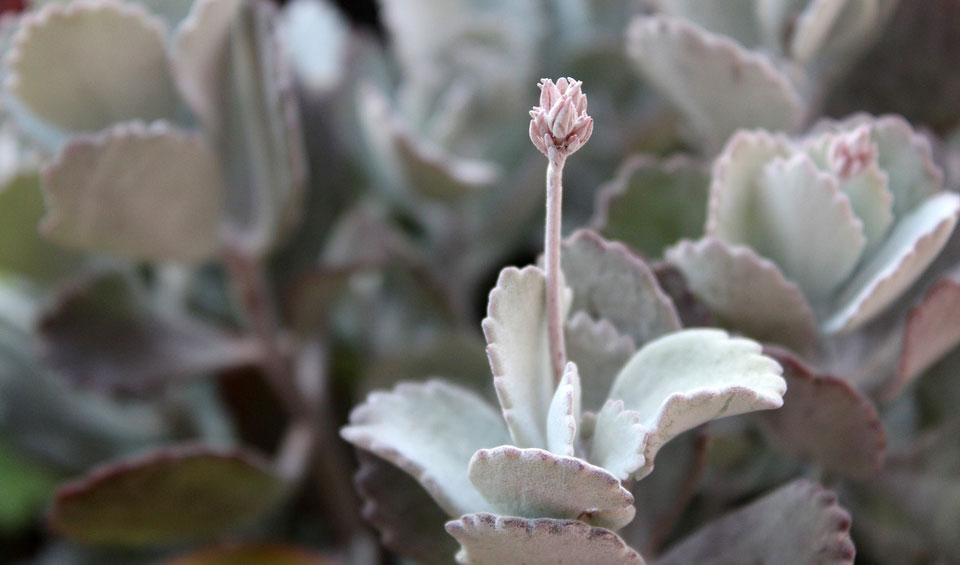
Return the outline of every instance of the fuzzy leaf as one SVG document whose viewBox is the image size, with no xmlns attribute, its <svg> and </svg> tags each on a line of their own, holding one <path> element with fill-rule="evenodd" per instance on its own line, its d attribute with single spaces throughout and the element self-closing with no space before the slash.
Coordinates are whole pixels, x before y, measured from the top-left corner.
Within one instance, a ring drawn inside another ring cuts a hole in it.
<svg viewBox="0 0 960 565">
<path fill-rule="evenodd" d="M 662 445 L 683 431 L 717 418 L 780 407 L 786 387 L 781 368 L 774 360 L 762 355 L 760 345 L 744 338 L 734 338 L 719 329 L 684 330 L 665 336 L 643 347 L 619 373 L 611 390 L 610 399 L 597 418 L 592 459 L 622 479 L 635 475 L 642 477 L 653 469 L 655 455 Z M 632 433 L 644 436 L 638 443 L 643 448 L 637 453 L 638 442 L 614 442 L 603 436 L 624 437 Z"/>
<path fill-rule="evenodd" d="M 877 145 L 877 160 L 879 168 L 888 175 L 888 187 L 893 196 L 894 217 L 898 223 L 937 193 L 943 185 L 943 174 L 934 162 L 929 140 L 913 130 L 909 123 L 900 116 L 888 115 L 876 117 L 860 113 L 839 122 L 828 120 L 819 123 L 813 128 L 812 133 L 849 131 L 865 125 L 870 127 L 870 140 Z"/>
<path fill-rule="evenodd" d="M 361 93 L 360 108 L 362 120 L 370 144 L 377 152 L 386 165 L 388 182 L 397 183 L 426 198 L 444 201 L 454 201 L 472 195 L 496 182 L 500 175 L 500 170 L 491 162 L 466 159 L 455 156 L 414 136 L 399 118 L 393 114 L 384 96 L 372 88 L 365 88 Z"/>
<path fill-rule="evenodd" d="M 49 518 L 51 527 L 64 537 L 80 543 L 126 546 L 150 545 L 201 539 L 214 536 L 229 528 L 250 522 L 276 504 L 287 489 L 263 460 L 243 451 L 222 451 L 202 446 L 161 448 L 135 458 L 112 462 L 96 469 L 84 477 L 63 486 L 58 490 Z"/>
<path fill-rule="evenodd" d="M 622 244 L 605 240 L 591 230 L 579 230 L 562 243 L 562 267 L 567 283 L 573 290 L 572 312 L 583 311 L 595 319 L 607 319 L 620 332 L 633 338 L 635 344 L 641 344 L 667 333 L 678 330 L 681 326 L 677 312 L 669 298 L 660 288 L 653 273 L 645 263 Z"/>
<path fill-rule="evenodd" d="M 566 322 L 566 344 L 568 357 L 586 377 L 586 381 L 582 381 L 582 404 L 585 410 L 598 411 L 608 395 L 614 379 L 620 370 L 635 353 L 636 347 L 631 338 L 619 334 L 608 320 L 595 321 L 585 312 L 579 311 Z"/>
<path fill-rule="evenodd" d="M 548 414 L 547 425 L 547 448 L 556 455 L 573 456 L 575 443 L 578 432 L 578 422 L 580 421 L 582 392 L 580 378 L 576 364 L 571 362 L 567 365 L 551 402 Z"/>
<path fill-rule="evenodd" d="M 628 51 L 647 78 L 677 107 L 708 146 L 718 147 L 739 128 L 763 127 L 772 130 L 792 130 L 799 124 L 804 107 L 801 98 L 784 74 L 777 70 L 766 56 L 748 51 L 728 38 L 709 33 L 683 20 L 658 16 L 636 18 L 628 29 Z"/>
<path fill-rule="evenodd" d="M 709 307 L 723 325 L 757 339 L 779 343 L 800 351 L 808 351 L 816 341 L 816 328 L 812 311 L 805 298 L 796 285 L 787 280 L 775 265 L 746 247 L 730 246 L 720 240 L 708 237 L 696 242 L 684 241 L 666 251 L 666 259 L 681 271 L 692 292 Z"/>
<path fill-rule="evenodd" d="M 220 174 L 215 157 L 202 139 L 159 121 L 149 126 L 136 122 L 118 125 L 96 136 L 76 137 L 43 172 L 44 192 L 49 210 L 41 225 L 41 230 L 52 239 L 62 244 L 87 250 L 107 252 L 140 259 L 194 261 L 209 257 L 217 249 L 222 187 Z"/>
<path fill-rule="evenodd" d="M 148 121 L 172 117 L 176 111 L 177 100 L 166 59 L 164 23 L 136 4 L 104 0 L 85 0 L 64 5 L 50 4 L 26 16 L 15 38 L 7 59 L 10 73 L 7 84 L 9 93 L 37 117 L 55 127 L 72 132 L 87 132 L 99 130 L 116 122 L 139 119 Z"/>
<path fill-rule="evenodd" d="M 546 446 L 545 425 L 555 387 L 548 355 L 545 309 L 545 275 L 539 268 L 528 266 L 521 270 L 511 267 L 502 270 L 496 287 L 490 292 L 487 315 L 482 324 L 487 343 L 487 350 L 498 396 L 514 445 L 521 447 Z"/>
<path fill-rule="evenodd" d="M 277 37 L 277 8 L 269 3 L 232 0 L 203 0 L 195 4 L 190 15 L 181 25 L 174 40 L 173 65 L 179 88 L 214 140 L 226 169 L 227 190 L 225 196 L 227 223 L 235 243 L 263 254 L 286 235 L 299 220 L 306 168 L 299 114 L 291 73 Z"/>
<path fill-rule="evenodd" d="M 631 549 L 613 532 L 599 528 L 593 528 L 579 521 L 544 519 L 529 519 L 510 517 L 500 517 L 489 514 L 472 514 L 447 523 L 446 529 L 462 546 L 456 557 L 458 563 L 468 565 L 486 565 L 496 563 L 523 563 L 527 565 L 553 565 L 557 563 L 602 563 L 606 565 L 643 565 L 643 558 Z"/>
<path fill-rule="evenodd" d="M 858 262 L 867 242 L 861 221 L 855 216 L 849 199 L 840 190 L 835 178 L 818 170 L 810 159 L 801 154 L 786 160 L 776 157 L 764 167 L 757 180 L 757 190 L 750 209 L 757 217 L 762 227 L 758 238 L 750 241 L 727 241 L 733 244 L 748 244 L 761 255 L 770 259 L 778 265 L 787 278 L 798 285 L 810 299 L 818 303 L 828 297 L 850 274 Z"/>
<path fill-rule="evenodd" d="M 890 304 L 915 281 L 936 257 L 954 229 L 960 209 L 960 197 L 952 193 L 942 193 L 931 198 L 900 220 L 886 241 L 869 261 L 859 269 L 851 281 L 846 284 L 838 299 L 841 305 L 833 316 L 822 324 L 827 332 L 845 332 L 857 328 L 874 317 Z"/>
<path fill-rule="evenodd" d="M 579 458 L 556 455 L 541 449 L 520 449 L 506 445 L 491 449 L 480 450 L 471 459 L 469 469 L 470 480 L 497 512 L 504 515 L 532 518 L 541 517 L 560 519 L 576 519 L 592 525 L 616 530 L 630 522 L 634 517 L 633 496 L 621 485 L 619 480 L 604 469 L 594 466 Z"/>
<path fill-rule="evenodd" d="M 151 302 L 143 290 L 129 277 L 117 272 L 102 272 L 75 281 L 61 290 L 56 300 L 40 317 L 37 323 L 42 357 L 50 366 L 75 385 L 112 391 L 137 392 L 228 368 L 254 363 L 260 358 L 260 348 L 256 344 L 233 337 L 184 314 L 176 315 Z"/>
<path fill-rule="evenodd" d="M 223 124 L 222 107 L 227 69 L 229 36 L 231 28 L 244 0 L 195 0 L 187 16 L 177 28 L 171 43 L 171 56 L 176 84 L 181 94 L 207 129 L 212 132 L 219 132 Z"/>
<path fill-rule="evenodd" d="M 921 303 L 910 311 L 904 331 L 900 360 L 896 378 L 886 388 L 883 395 L 887 398 L 892 398 L 960 343 L 960 326 L 957 322 L 960 317 L 960 282 L 952 278 L 944 278 L 936 283 L 928 292 Z"/>
<path fill-rule="evenodd" d="M 785 351 L 770 348 L 766 351 L 782 364 L 788 388 L 782 408 L 758 415 L 776 439 L 780 447 L 794 456 L 806 460 L 812 460 L 826 469 L 854 478 L 866 478 L 875 474 L 883 465 L 886 443 L 883 427 L 872 402 L 845 381 L 832 376 L 815 374 L 797 358 Z"/>
<path fill-rule="evenodd" d="M 194 551 L 182 556 L 169 560 L 164 561 L 158 565 L 333 565 L 338 562 L 331 558 L 322 557 L 308 550 L 288 545 L 274 544 L 251 544 L 247 545 L 226 545 Z"/>
<path fill-rule="evenodd" d="M 416 478 L 444 510 L 453 516 L 473 511 L 489 509 L 489 505 L 469 481 L 466 471 L 471 458 L 477 450 L 509 443 L 509 436 L 498 413 L 472 392 L 434 379 L 426 383 L 401 383 L 391 392 L 373 392 L 365 402 L 352 411 L 349 424 L 340 431 L 344 439 L 387 460 Z"/>
<path fill-rule="evenodd" d="M 752 213 L 757 191 L 756 180 L 763 171 L 766 164 L 777 157 L 787 158 L 791 153 L 790 141 L 784 135 L 774 135 L 762 130 L 737 132 L 726 144 L 714 162 L 710 190 L 706 234 L 728 242 L 739 243 L 752 243 L 761 239 L 763 226 L 756 223 L 764 218 Z"/>
<path fill-rule="evenodd" d="M 595 212 L 591 225 L 606 238 L 619 241 L 649 257 L 658 257 L 665 247 L 683 238 L 699 236 L 705 220 L 707 189 L 709 184 L 707 173 L 698 163 L 686 158 L 675 158 L 665 161 L 658 161 L 646 156 L 637 156 L 628 160 L 619 170 L 615 179 L 597 193 Z"/>
<path fill-rule="evenodd" d="M 855 552 L 849 533 L 851 521 L 848 513 L 836 503 L 836 495 L 818 485 L 801 480 L 786 485 L 747 506 L 706 525 L 671 549 L 657 561 L 658 565 L 686 565 L 694 563 L 709 565 L 741 563 L 779 563 L 788 555 L 791 563 L 799 565 L 829 565 L 852 564 Z"/>
<path fill-rule="evenodd" d="M 379 531 L 381 544 L 404 557 L 426 565 L 445 565 L 449 563 L 449 557 L 455 553 L 457 545 L 443 530 L 443 526 L 449 518 L 418 482 L 410 475 L 379 457 L 358 449 L 357 454 L 360 465 L 355 477 L 357 491 L 363 501 L 362 516 Z"/>
</svg>

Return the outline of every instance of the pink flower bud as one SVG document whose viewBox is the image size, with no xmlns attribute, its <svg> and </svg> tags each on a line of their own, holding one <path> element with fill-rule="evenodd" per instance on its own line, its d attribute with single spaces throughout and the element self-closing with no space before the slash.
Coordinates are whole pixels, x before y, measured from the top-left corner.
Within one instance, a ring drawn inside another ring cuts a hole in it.
<svg viewBox="0 0 960 565">
<path fill-rule="evenodd" d="M 570 78 L 559 78 L 555 85 L 550 79 L 542 79 L 538 86 L 541 88 L 540 105 L 531 109 L 530 137 L 535 146 L 551 160 L 563 159 L 573 153 L 589 139 L 593 128 L 593 120 L 587 113 L 587 96 L 581 92 L 582 82 Z"/>
</svg>

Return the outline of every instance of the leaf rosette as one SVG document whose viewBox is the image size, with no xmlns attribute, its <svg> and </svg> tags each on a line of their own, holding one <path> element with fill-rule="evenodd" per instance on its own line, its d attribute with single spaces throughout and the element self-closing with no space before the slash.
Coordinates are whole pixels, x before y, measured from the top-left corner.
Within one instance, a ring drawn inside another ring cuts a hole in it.
<svg viewBox="0 0 960 565">
<path fill-rule="evenodd" d="M 648 268 L 622 245 L 607 242 L 584 230 L 566 242 L 563 250 L 569 286 L 565 311 L 576 311 L 566 324 L 571 357 L 558 384 L 553 377 L 546 336 L 545 275 L 539 267 L 505 268 L 492 291 L 483 330 L 502 416 L 476 393 L 439 380 L 400 384 L 391 392 L 376 392 L 355 409 L 341 435 L 356 446 L 376 454 L 411 474 L 450 516 L 475 515 L 466 522 L 450 522 L 447 530 L 466 546 L 480 530 L 487 536 L 513 536 L 508 531 L 526 523 L 524 536 L 557 536 L 556 548 L 570 543 L 573 537 L 609 542 L 604 550 L 623 555 L 626 563 L 640 558 L 627 548 L 583 529 L 584 525 L 614 531 L 634 518 L 633 496 L 620 481 L 643 478 L 653 470 L 655 456 L 663 445 L 678 434 L 715 418 L 780 407 L 786 387 L 779 364 L 763 354 L 758 343 L 714 329 L 679 330 L 677 313 Z M 520 520 L 509 529 L 486 514 Z M 580 365 L 594 369 L 598 374 L 580 376 Z M 618 302 L 632 315 L 616 318 Z M 499 526 L 477 530 L 468 526 L 487 523 Z M 554 520 L 553 530 L 536 521 Z"/>
<path fill-rule="evenodd" d="M 942 174 L 933 161 L 929 143 L 900 117 L 858 115 L 841 122 L 823 122 L 804 138 L 793 139 L 763 131 L 742 131 L 732 137 L 714 163 L 705 237 L 698 241 L 683 241 L 666 252 L 666 258 L 682 271 L 692 289 L 726 325 L 755 338 L 777 342 L 807 352 L 822 335 L 849 333 L 876 318 L 905 292 L 937 256 L 955 227 L 960 203 L 958 195 L 942 191 Z"/>
</svg>

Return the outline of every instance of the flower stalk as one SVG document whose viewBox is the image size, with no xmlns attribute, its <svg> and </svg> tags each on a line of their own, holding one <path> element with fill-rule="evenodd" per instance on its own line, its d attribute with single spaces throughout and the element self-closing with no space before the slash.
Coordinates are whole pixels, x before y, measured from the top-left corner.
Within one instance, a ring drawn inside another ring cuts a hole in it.
<svg viewBox="0 0 960 565">
<path fill-rule="evenodd" d="M 549 79 L 542 79 L 539 86 L 541 90 L 540 105 L 531 109 L 530 137 L 535 146 L 548 158 L 546 182 L 545 260 L 546 282 L 546 311 L 549 348 L 552 372 L 556 382 L 560 382 L 566 362 L 563 322 L 563 281 L 561 265 L 562 201 L 562 174 L 567 157 L 579 149 L 592 136 L 593 120 L 587 113 L 587 97 L 581 92 L 582 83 L 571 78 L 560 78 L 555 84 Z"/>
</svg>

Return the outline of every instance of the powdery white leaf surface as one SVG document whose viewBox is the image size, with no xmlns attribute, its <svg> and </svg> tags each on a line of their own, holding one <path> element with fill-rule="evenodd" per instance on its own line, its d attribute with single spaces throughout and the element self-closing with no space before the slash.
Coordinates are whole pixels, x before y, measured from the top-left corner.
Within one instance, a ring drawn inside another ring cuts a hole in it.
<svg viewBox="0 0 960 565">
<path fill-rule="evenodd" d="M 242 4 L 242 0 L 195 0 L 188 15 L 177 28 L 171 42 L 171 58 L 174 78 L 179 91 L 206 128 L 215 133 L 221 130 L 223 115 L 224 82 L 228 67 L 229 36 Z"/>
<path fill-rule="evenodd" d="M 469 478 L 498 514 L 531 518 L 542 517 L 561 519 L 577 519 L 589 524 L 616 530 L 630 522 L 634 516 L 633 497 L 612 474 L 579 458 L 556 455 L 538 448 L 522 449 L 506 445 L 490 449 L 479 450 L 470 461 Z"/>
<path fill-rule="evenodd" d="M 499 414 L 472 391 L 435 380 L 424 383 L 401 383 L 390 392 L 376 392 L 369 395 L 366 401 L 351 412 L 349 424 L 341 430 L 341 436 L 358 447 L 368 450 L 399 467 L 417 479 L 442 508 L 452 516 L 474 511 L 492 509 L 468 478 L 467 468 L 475 452 L 480 449 L 508 443 L 510 438 Z"/>
<path fill-rule="evenodd" d="M 39 118 L 60 129 L 70 131 L 97 131 L 116 122 L 136 119 L 151 120 L 173 117 L 178 102 L 166 59 L 166 27 L 163 21 L 152 15 L 140 5 L 109 0 L 80 0 L 67 4 L 50 4 L 26 16 L 14 39 L 7 57 L 8 74 L 6 86 L 9 93 Z"/>
<path fill-rule="evenodd" d="M 681 156 L 662 161 L 645 155 L 629 158 L 620 168 L 615 178 L 598 191 L 591 226 L 606 238 L 620 241 L 648 257 L 658 257 L 665 247 L 683 238 L 696 237 L 702 233 L 705 217 L 709 172 L 700 162 Z"/>
<path fill-rule="evenodd" d="M 42 232 L 58 243 L 87 250 L 105 252 L 138 259 L 196 261 L 209 257 L 219 245 L 218 233 L 222 198 L 222 181 L 216 157 L 200 137 L 180 130 L 164 122 L 149 125 L 133 122 L 117 125 L 96 136 L 79 136 L 70 141 L 57 158 L 43 170 L 43 187 L 48 210 L 41 224 Z"/>
<path fill-rule="evenodd" d="M 954 229 L 960 209 L 960 196 L 953 193 L 941 193 L 927 200 L 917 208 L 899 220 L 887 239 L 872 257 L 863 265 L 846 285 L 836 301 L 840 304 L 835 314 L 823 323 L 823 328 L 829 332 L 845 332 L 857 328 L 877 315 L 892 302 L 916 280 L 939 253 Z"/>
<path fill-rule="evenodd" d="M 605 529 L 592 527 L 582 522 L 573 520 L 531 519 L 497 516 L 490 514 L 472 514 L 447 523 L 446 530 L 461 543 L 462 548 L 456 555 L 457 562 L 466 565 L 488 565 L 510 563 L 529 565 L 595 564 L 612 565 L 644 565 L 644 559 L 630 548 L 614 533 Z"/>
<path fill-rule="evenodd" d="M 790 142 L 785 136 L 772 134 L 762 130 L 737 132 L 728 142 L 714 161 L 707 214 L 706 234 L 734 244 L 749 244 L 757 240 L 762 226 L 757 224 L 758 217 L 752 212 L 758 189 L 757 181 L 766 164 L 777 157 L 787 158 L 791 153 Z"/>
<path fill-rule="evenodd" d="M 896 377 L 884 390 L 884 397 L 892 398 L 960 343 L 960 282 L 952 278 L 944 278 L 934 284 L 920 303 L 909 312 L 904 332 L 900 358 Z"/>
<path fill-rule="evenodd" d="M 886 449 L 886 437 L 876 409 L 871 401 L 847 382 L 831 375 L 816 374 L 791 353 L 774 348 L 767 348 L 766 352 L 778 360 L 783 367 L 788 388 L 782 408 L 758 415 L 781 448 L 795 457 L 805 460 L 812 460 L 824 468 L 851 477 L 861 479 L 871 477 L 882 467 Z"/>
<path fill-rule="evenodd" d="M 796 30 L 793 36 L 791 46 L 791 56 L 802 64 L 816 67 L 811 63 L 821 63 L 823 73 L 854 58 L 873 42 L 874 38 L 883 30 L 890 15 L 899 2 L 895 0 L 881 0 L 866 2 L 854 0 L 816 0 L 809 3 L 806 10 L 796 19 Z"/>
<path fill-rule="evenodd" d="M 644 346 L 619 373 L 611 390 L 610 399 L 622 402 L 623 409 L 619 416 L 605 417 L 604 411 L 616 413 L 621 410 L 618 402 L 608 402 L 597 419 L 591 460 L 598 461 L 602 467 L 611 469 L 607 462 L 617 461 L 616 471 L 621 480 L 630 475 L 645 476 L 653 469 L 655 455 L 662 445 L 680 433 L 713 419 L 780 407 L 786 387 L 781 368 L 774 360 L 762 354 L 760 345 L 748 339 L 731 337 L 724 331 L 712 329 L 695 329 L 677 332 L 663 337 Z M 624 427 L 643 433 L 642 453 L 635 455 L 636 442 L 627 443 L 598 440 L 608 433 L 618 437 L 627 436 Z"/>
<path fill-rule="evenodd" d="M 681 328 L 679 316 L 669 297 L 663 292 L 650 268 L 637 256 L 621 243 L 607 241 L 592 231 L 584 229 L 577 231 L 562 243 L 562 268 L 566 282 L 573 291 L 572 312 L 583 311 L 595 319 L 606 319 L 621 333 L 631 337 L 635 343 L 640 344 Z"/>
<path fill-rule="evenodd" d="M 720 147 L 726 139 L 738 129 L 760 127 L 772 130 L 791 130 L 799 125 L 804 107 L 802 100 L 785 75 L 764 55 L 748 51 L 729 38 L 707 32 L 681 19 L 656 16 L 635 18 L 627 32 L 628 52 L 647 78 L 678 108 L 709 147 Z"/>
<path fill-rule="evenodd" d="M 876 117 L 866 114 L 857 114 L 842 121 L 826 120 L 817 124 L 810 133 L 849 131 L 862 126 L 870 127 L 870 140 L 877 145 L 877 161 L 880 169 L 888 175 L 888 187 L 893 196 L 894 217 L 899 221 L 939 191 L 943 183 L 943 173 L 935 164 L 929 140 L 916 132 L 904 118 L 892 114 Z"/>
<path fill-rule="evenodd" d="M 695 242 L 684 241 L 666 251 L 665 258 L 680 271 L 694 295 L 706 304 L 723 325 L 741 332 L 755 339 L 779 343 L 800 351 L 809 351 L 817 339 L 816 324 L 813 313 L 804 295 L 796 285 L 785 278 L 776 265 L 758 255 L 749 247 L 731 246 L 715 238 L 708 237 Z"/>
<path fill-rule="evenodd" d="M 442 527 L 450 518 L 414 478 L 390 463 L 368 452 L 357 449 L 359 464 L 354 480 L 357 491 L 363 502 L 362 509 L 363 517 L 379 531 L 381 544 L 404 557 L 425 565 L 447 565 L 457 549 L 457 543 L 447 535 Z"/>
<path fill-rule="evenodd" d="M 363 88 L 360 94 L 361 121 L 366 129 L 371 145 L 385 162 L 394 182 L 399 182 L 417 194 L 432 199 L 444 201 L 456 200 L 472 195 L 496 182 L 501 176 L 501 170 L 492 162 L 459 157 L 449 153 L 425 140 L 415 137 L 404 123 L 395 115 L 382 95 L 373 88 Z"/>
<path fill-rule="evenodd" d="M 582 405 L 585 410 L 598 411 L 607 397 L 614 379 L 620 370 L 635 353 L 636 347 L 630 337 L 620 335 L 610 322 L 606 320 L 595 321 L 585 312 L 576 312 L 567 322 L 565 328 L 567 355 L 569 360 L 576 363 L 580 373 L 585 376 L 581 377 L 582 393 Z"/>
<path fill-rule="evenodd" d="M 495 386 L 505 419 L 515 444 L 520 447 L 546 446 L 546 421 L 555 388 L 548 352 L 545 306 L 545 274 L 538 268 L 529 266 L 522 269 L 509 267 L 502 270 L 495 288 L 490 292 L 487 315 L 482 324 Z"/>
<path fill-rule="evenodd" d="M 777 156 L 765 165 L 757 180 L 757 191 L 751 209 L 762 227 L 757 238 L 747 243 L 761 255 L 770 259 L 777 264 L 787 278 L 803 289 L 807 297 L 817 303 L 826 299 L 853 271 L 867 243 L 862 222 L 855 216 L 849 199 L 839 188 L 835 178 L 824 172 L 820 172 L 809 158 L 803 155 L 796 155 L 787 160 Z"/>
<path fill-rule="evenodd" d="M 781 563 L 788 556 L 789 562 L 798 565 L 829 565 L 852 564 L 856 552 L 849 534 L 851 519 L 847 511 L 838 505 L 836 494 L 816 484 L 800 480 L 786 485 L 750 504 L 708 524 L 680 542 L 657 561 L 657 565 L 728 565 L 738 563 Z"/>
<path fill-rule="evenodd" d="M 110 462 L 95 469 L 86 476 L 64 485 L 57 492 L 48 519 L 53 530 L 72 541 L 88 544 L 103 544 L 128 546 L 161 544 L 201 539 L 214 536 L 226 529 L 251 522 L 274 506 L 287 490 L 287 485 L 281 481 L 265 460 L 245 451 L 225 450 L 199 445 L 160 448 L 133 458 Z"/>
<path fill-rule="evenodd" d="M 582 393 L 580 377 L 575 362 L 567 364 L 552 400 L 548 413 L 547 426 L 547 446 L 548 450 L 558 455 L 573 456 L 581 412 Z"/>
</svg>

